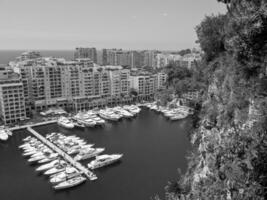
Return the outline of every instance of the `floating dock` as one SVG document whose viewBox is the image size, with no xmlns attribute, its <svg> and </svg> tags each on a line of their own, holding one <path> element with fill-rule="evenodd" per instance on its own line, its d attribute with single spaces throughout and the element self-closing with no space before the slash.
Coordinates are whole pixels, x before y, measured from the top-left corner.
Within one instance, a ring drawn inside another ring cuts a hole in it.
<svg viewBox="0 0 267 200">
<path fill-rule="evenodd" d="M 31 126 L 30 127 L 29 125 L 25 127 L 28 131 L 45 144 L 60 155 L 71 164 L 83 173 L 88 179 L 92 180 L 96 180 L 97 178 L 95 174 L 88 169 L 82 165 L 77 161 L 76 161 L 70 156 L 55 145 L 49 141 L 44 137 L 34 130 L 33 130 Z"/>
</svg>

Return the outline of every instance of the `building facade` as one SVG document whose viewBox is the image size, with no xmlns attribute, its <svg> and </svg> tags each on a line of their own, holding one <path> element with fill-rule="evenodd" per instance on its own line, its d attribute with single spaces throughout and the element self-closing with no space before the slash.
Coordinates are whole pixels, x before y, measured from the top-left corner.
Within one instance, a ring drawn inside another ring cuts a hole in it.
<svg viewBox="0 0 267 200">
<path fill-rule="evenodd" d="M 23 85 L 19 74 L 13 72 L 12 70 L 4 68 L 1 68 L 0 71 L 0 117 L 4 124 L 9 125 L 16 123 L 17 123 L 26 119 L 26 111 Z"/>
<path fill-rule="evenodd" d="M 79 47 L 75 49 L 74 57 L 75 59 L 84 58 L 88 58 L 95 63 L 97 63 L 97 52 L 96 48 L 92 47 L 94 48 L 85 48 Z"/>
</svg>

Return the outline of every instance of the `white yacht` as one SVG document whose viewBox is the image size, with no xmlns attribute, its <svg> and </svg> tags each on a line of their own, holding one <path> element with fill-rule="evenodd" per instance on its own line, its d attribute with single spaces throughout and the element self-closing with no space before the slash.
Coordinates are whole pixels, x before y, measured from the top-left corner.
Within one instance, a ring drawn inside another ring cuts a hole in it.
<svg viewBox="0 0 267 200">
<path fill-rule="evenodd" d="M 49 155 L 42 159 L 37 162 L 40 164 L 41 164 L 45 163 L 50 162 L 58 158 L 59 154 L 58 156 L 58 153 L 53 153 Z"/>
<path fill-rule="evenodd" d="M 104 151 L 106 149 L 104 148 L 88 148 L 84 150 L 79 151 L 81 152 L 75 156 L 74 159 L 78 161 L 88 159 L 98 155 Z"/>
<path fill-rule="evenodd" d="M 189 114 L 183 113 L 178 113 L 170 117 L 170 120 L 174 121 L 177 120 L 186 118 L 188 115 Z"/>
<path fill-rule="evenodd" d="M 50 182 L 53 184 L 57 184 L 59 183 L 75 177 L 81 175 L 81 174 L 76 168 L 72 167 L 68 167 L 67 169 L 66 167 L 66 170 L 54 175 L 52 175 L 51 179 L 50 177 Z"/>
<path fill-rule="evenodd" d="M 8 140 L 9 137 L 8 134 L 5 129 L 1 129 L 0 132 L 0 139 L 1 141 L 5 141 Z"/>
<path fill-rule="evenodd" d="M 36 171 L 45 171 L 50 169 L 56 166 L 56 165 L 65 163 L 65 161 L 61 160 L 55 160 L 53 161 L 49 162 L 51 163 L 44 164 L 37 168 Z"/>
<path fill-rule="evenodd" d="M 122 117 L 120 116 L 117 114 L 116 114 L 110 110 L 100 110 L 99 113 L 98 113 L 101 118 L 112 121 L 117 121 Z"/>
<path fill-rule="evenodd" d="M 68 164 L 66 163 L 60 163 L 58 164 L 54 167 L 44 172 L 45 175 L 50 175 L 58 173 L 65 170 L 66 167 L 68 167 Z"/>
<path fill-rule="evenodd" d="M 58 190 L 59 189 L 63 189 L 73 187 L 78 185 L 82 183 L 87 179 L 81 176 L 76 176 L 78 177 L 75 177 L 66 181 L 60 183 L 55 186 L 54 185 L 54 189 Z"/>
<path fill-rule="evenodd" d="M 57 122 L 59 126 L 61 126 L 65 128 L 70 128 L 68 129 L 74 128 L 74 125 L 68 118 L 64 117 L 60 117 Z"/>
<path fill-rule="evenodd" d="M 102 155 L 95 157 L 97 158 L 89 163 L 88 164 L 88 168 L 93 169 L 99 168 L 113 163 L 120 160 L 120 158 L 124 155 L 122 154 L 116 154 L 110 155 L 104 154 L 106 155 Z"/>
<path fill-rule="evenodd" d="M 130 118 L 134 116 L 132 113 L 120 107 L 115 107 L 114 109 L 113 107 L 113 111 L 117 114 L 121 114 L 122 116 L 126 118 Z"/>
</svg>

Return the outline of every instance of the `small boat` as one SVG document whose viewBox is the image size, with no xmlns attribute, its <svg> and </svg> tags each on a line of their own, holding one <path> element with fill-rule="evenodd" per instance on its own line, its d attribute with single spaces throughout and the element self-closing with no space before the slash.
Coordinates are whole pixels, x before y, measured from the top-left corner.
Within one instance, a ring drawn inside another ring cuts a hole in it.
<svg viewBox="0 0 267 200">
<path fill-rule="evenodd" d="M 64 189 L 76 186 L 82 183 L 87 179 L 82 176 L 78 176 L 73 178 L 72 178 L 66 181 L 60 183 L 54 186 L 54 189 L 58 190 L 60 189 Z"/>
<path fill-rule="evenodd" d="M 70 128 L 74 128 L 74 125 L 68 118 L 64 117 L 60 117 L 57 122 L 59 126 L 61 126 L 65 128 L 72 129 Z"/>
<path fill-rule="evenodd" d="M 117 161 L 121 160 L 119 159 L 124 155 L 122 154 L 114 154 L 112 155 L 103 155 L 97 156 L 95 160 L 91 161 L 88 165 L 88 168 L 93 169 L 99 168 L 116 162 Z"/>
<path fill-rule="evenodd" d="M 45 158 L 46 157 L 42 154 L 43 155 L 36 156 L 29 159 L 28 158 L 28 162 L 32 162 L 30 163 L 35 162 L 41 160 Z"/>
<path fill-rule="evenodd" d="M 30 140 L 34 137 L 29 136 L 28 136 L 22 140 L 25 142 L 31 141 Z"/>
<path fill-rule="evenodd" d="M 3 129 L 1 130 L 0 131 L 0 140 L 3 141 L 7 141 L 9 137 L 7 132 Z"/>
</svg>

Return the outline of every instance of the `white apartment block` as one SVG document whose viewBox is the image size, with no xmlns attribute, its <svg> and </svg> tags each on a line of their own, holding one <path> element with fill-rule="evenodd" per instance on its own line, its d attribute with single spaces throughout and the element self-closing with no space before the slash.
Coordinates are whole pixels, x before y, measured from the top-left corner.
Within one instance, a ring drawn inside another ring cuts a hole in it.
<svg viewBox="0 0 267 200">
<path fill-rule="evenodd" d="M 155 77 L 155 90 L 157 90 L 165 88 L 165 84 L 167 80 L 167 74 L 165 73 L 158 73 L 154 75 Z"/>
<path fill-rule="evenodd" d="M 26 112 L 24 94 L 23 85 L 20 78 L 19 74 L 17 74 L 10 70 L 2 68 L 1 70 L 0 68 L 0 117 L 3 122 L 7 125 L 19 122 L 26 119 Z"/>
<path fill-rule="evenodd" d="M 31 106 L 33 109 L 40 110 L 44 109 L 48 107 L 61 106 L 65 107 L 69 106 L 75 109 L 84 109 L 89 106 L 91 101 L 95 99 L 99 99 L 126 96 L 129 94 L 129 81 L 130 73 L 128 69 L 124 69 L 120 66 L 108 66 L 102 67 L 95 64 L 91 61 L 84 59 L 73 61 L 65 61 L 64 59 L 46 58 L 41 58 L 34 61 L 12 63 L 13 69 L 21 74 L 23 82 L 23 86 L 27 92 L 27 97 L 28 97 L 26 105 Z"/>
<path fill-rule="evenodd" d="M 180 55 L 176 54 L 167 54 L 159 53 L 158 55 L 157 53 L 155 60 L 156 64 L 156 68 L 161 68 L 165 67 L 171 63 L 173 62 L 180 61 L 181 57 Z"/>
<path fill-rule="evenodd" d="M 150 75 L 137 75 L 135 76 L 131 76 L 131 85 L 130 87 L 135 90 L 138 94 L 138 96 L 150 96 L 154 94 L 155 92 L 155 81 L 154 76 Z"/>
</svg>

